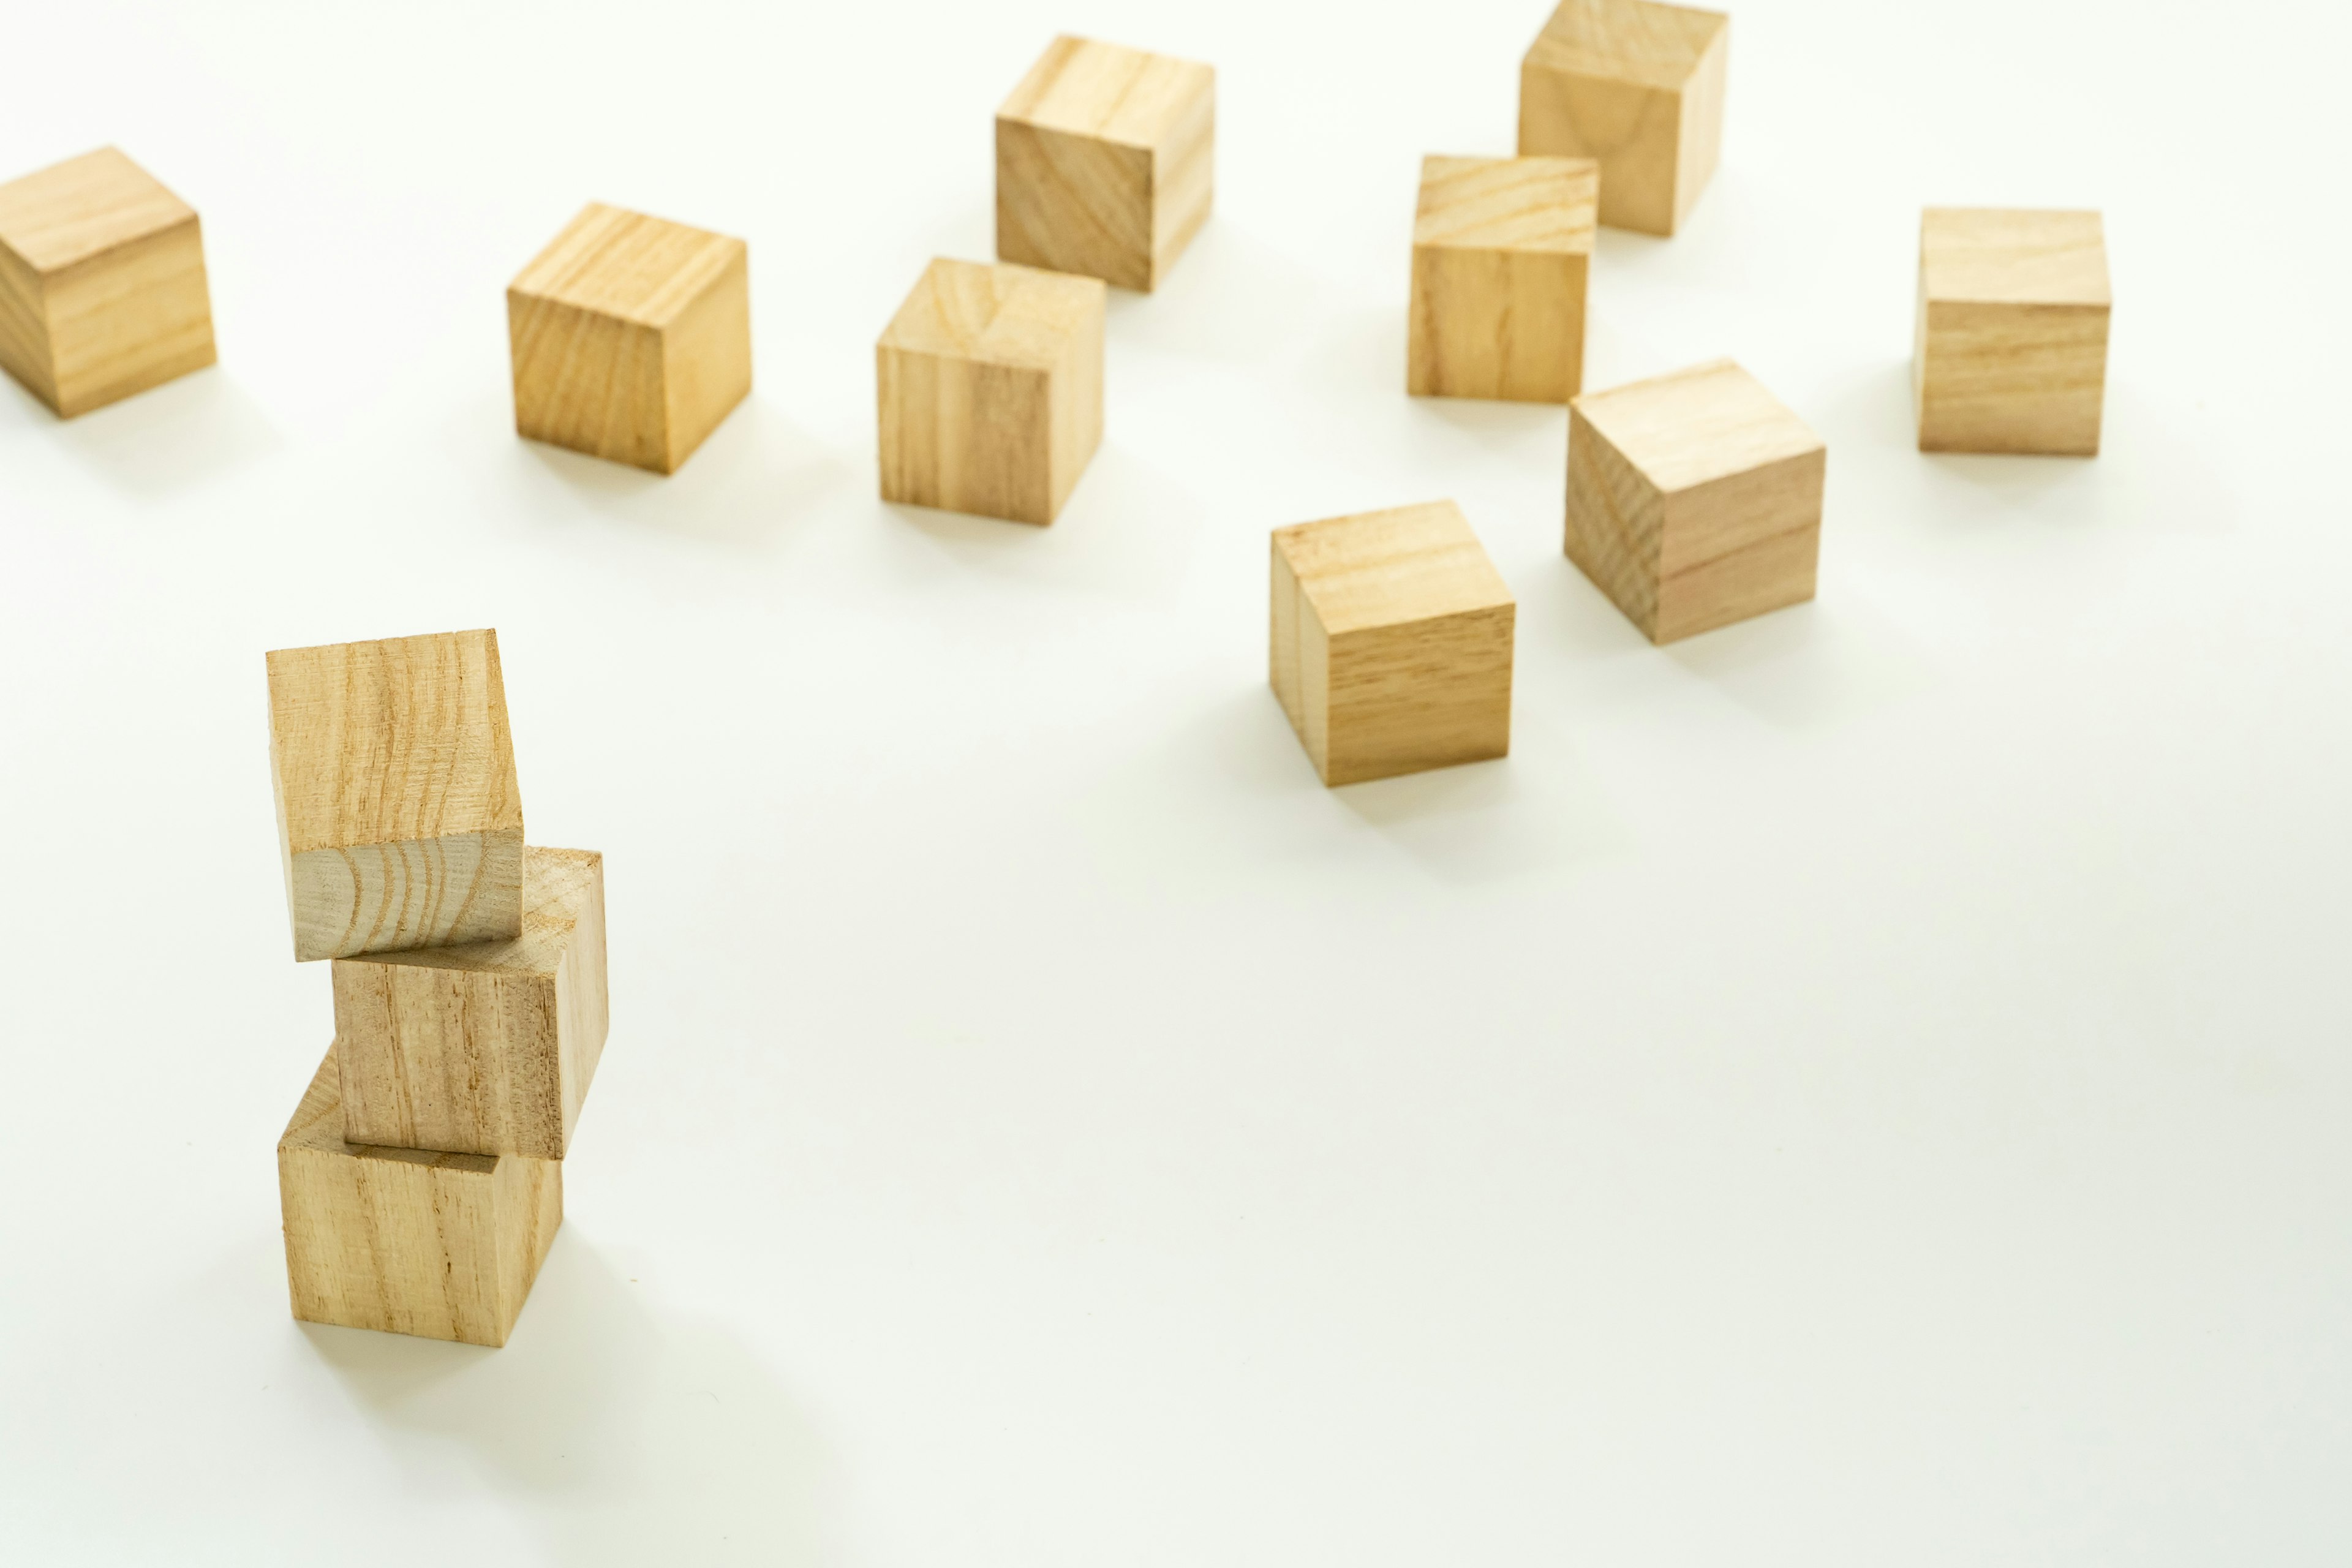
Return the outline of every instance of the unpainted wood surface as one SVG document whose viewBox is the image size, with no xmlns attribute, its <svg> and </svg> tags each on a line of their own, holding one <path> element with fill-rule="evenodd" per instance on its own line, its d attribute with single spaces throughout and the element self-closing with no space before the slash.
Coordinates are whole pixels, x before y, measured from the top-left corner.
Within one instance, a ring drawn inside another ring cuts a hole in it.
<svg viewBox="0 0 2352 1568">
<path fill-rule="evenodd" d="M 1518 153 L 1591 157 L 1601 163 L 1599 220 L 1604 226 L 1671 236 L 1694 205 L 1718 163 L 1723 97 L 1727 78 L 1728 20 L 1720 13 L 1643 0 L 1563 0 L 1522 59 Z"/>
<path fill-rule="evenodd" d="M 1923 214 L 1914 373 L 1919 447 L 1930 451 L 2093 456 L 2100 447 L 2111 296 L 2101 216 L 2094 211 L 1930 208 Z"/>
<path fill-rule="evenodd" d="M 602 857 L 594 851 L 526 847 L 522 931 L 517 939 L 335 961 L 332 986 L 346 1135 L 355 1142 L 450 1152 L 561 1159 L 566 1152 L 604 1046 L 608 1021 Z"/>
<path fill-rule="evenodd" d="M 1593 160 L 1553 158 L 1484 159 L 1432 156 L 1424 160 L 1415 223 L 1408 360 L 1408 389 L 1411 394 L 1559 403 L 1581 390 L 1587 286 L 1597 211 L 1598 165 Z"/>
<path fill-rule="evenodd" d="M 272 770 L 297 957 L 305 960 L 515 937 L 520 932 L 523 826 L 495 631 L 480 630 L 272 651 L 267 656 Z"/>
</svg>

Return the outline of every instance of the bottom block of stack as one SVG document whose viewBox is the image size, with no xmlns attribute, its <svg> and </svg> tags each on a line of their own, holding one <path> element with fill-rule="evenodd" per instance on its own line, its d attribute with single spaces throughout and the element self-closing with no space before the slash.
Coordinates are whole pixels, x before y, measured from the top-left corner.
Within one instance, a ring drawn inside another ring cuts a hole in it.
<svg viewBox="0 0 2352 1568">
<path fill-rule="evenodd" d="M 338 1067 L 331 1047 L 278 1146 L 285 1238 L 293 1314 L 299 1320 L 496 1346 L 504 1344 L 562 1220 L 562 1163 L 523 1156 L 446 1153 L 345 1143 Z"/>
</svg>

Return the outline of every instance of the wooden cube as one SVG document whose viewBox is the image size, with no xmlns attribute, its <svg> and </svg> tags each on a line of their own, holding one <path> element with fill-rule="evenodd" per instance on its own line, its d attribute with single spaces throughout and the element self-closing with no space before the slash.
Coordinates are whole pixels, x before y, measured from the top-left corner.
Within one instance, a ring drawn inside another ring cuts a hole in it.
<svg viewBox="0 0 2352 1568">
<path fill-rule="evenodd" d="M 940 259 L 932 261 L 877 344 L 881 495 L 887 500 L 1045 525 L 1053 522 L 1099 444 L 1102 433 L 1105 286 L 1096 279 L 1008 266 Z"/>
<path fill-rule="evenodd" d="M 356 1144 L 346 1142 L 335 1050 L 331 1047 L 278 1146 L 285 1245 L 293 1314 L 298 1320 L 493 1346 L 505 1343 L 562 1219 L 561 1163 L 510 1154 L 495 1157 Z"/>
<path fill-rule="evenodd" d="M 1601 165 L 1599 222 L 1610 226 L 1670 237 L 1688 215 L 1718 163 L 1727 65 L 1728 18 L 1717 12 L 1637 0 L 1563 0 L 1522 60 L 1518 153 L 1596 158 Z"/>
<path fill-rule="evenodd" d="M 481 630 L 273 651 L 267 656 L 273 776 L 297 959 L 312 960 L 519 937 L 522 929 L 523 826 L 495 631 Z"/>
<path fill-rule="evenodd" d="M 215 353 L 199 219 L 195 212 L 119 151 L 110 146 L 0 185 L 0 364 L 60 416 L 70 418 L 215 363 Z"/>
<path fill-rule="evenodd" d="M 1503 756 L 1508 753 L 1515 601 L 1455 504 L 1449 500 L 1286 527 L 1272 534 L 1271 683 L 1325 784 L 1331 786 Z"/>
<path fill-rule="evenodd" d="M 562 1158 L 603 1048 L 607 1027 L 602 856 L 593 851 L 530 847 L 524 851 L 522 931 L 516 939 L 334 961 L 335 1022 L 346 1137 L 354 1142 L 457 1152 Z"/>
<path fill-rule="evenodd" d="M 1207 217 L 1212 205 L 1214 126 L 1214 72 L 1211 67 L 1066 36 L 1057 37 L 999 110 L 996 121 L 997 250 L 1001 260 L 1096 277 L 1125 289 L 1153 290 Z"/>
<path fill-rule="evenodd" d="M 2111 300 L 2101 216 L 2095 211 L 1927 209 L 1923 215 L 1914 374 L 1919 449 L 1927 451 L 2095 456 L 2100 445 Z"/>
<path fill-rule="evenodd" d="M 1809 599 L 1814 595 L 1825 467 L 1825 445 L 1739 366 L 1727 360 L 1578 398 L 1570 404 L 1566 553 L 1654 642 L 1662 644 Z"/>
<path fill-rule="evenodd" d="M 524 437 L 664 474 L 675 472 L 751 389 L 747 247 L 741 240 L 592 203 L 512 281 L 508 300 L 517 429 Z"/>
<path fill-rule="evenodd" d="M 1588 276 L 1594 238 L 1599 166 L 1591 160 L 1543 157 L 1486 159 L 1432 156 L 1423 161 L 1413 247 L 1408 382 L 1410 394 L 1563 404 L 1581 389 Z"/>
</svg>

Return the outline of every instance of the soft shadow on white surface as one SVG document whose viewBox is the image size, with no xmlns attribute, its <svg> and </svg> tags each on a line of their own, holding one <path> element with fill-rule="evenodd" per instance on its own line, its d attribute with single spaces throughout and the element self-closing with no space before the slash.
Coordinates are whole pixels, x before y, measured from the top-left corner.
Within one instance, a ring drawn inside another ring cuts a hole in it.
<svg viewBox="0 0 2352 1568">
<path fill-rule="evenodd" d="M 280 437 L 257 401 L 218 366 L 215 365 L 70 420 L 57 420 L 43 405 L 11 380 L 7 387 L 28 418 L 51 425 L 54 446 L 99 479 L 135 500 L 160 500 L 178 495 L 269 455 L 281 445 Z"/>
<path fill-rule="evenodd" d="M 1320 286 L 1315 276 L 1286 255 L 1232 222 L 1212 216 L 1155 291 L 1148 294 L 1111 289 L 1107 330 L 1113 344 L 1143 346 L 1166 354 L 1217 362 L 1257 363 L 1274 357 L 1317 312 Z"/>
<path fill-rule="evenodd" d="M 1566 426 L 1567 413 L 1564 405 L 1448 397 L 1412 397 L 1410 405 L 1423 416 L 1449 426 L 1497 451 L 1517 451 L 1532 438 L 1547 436 Z"/>
<path fill-rule="evenodd" d="M 1832 727 L 1901 700 L 1932 684 L 1927 662 L 1895 626 L 1857 610 L 1849 595 L 1833 610 L 1817 599 L 1671 644 L 1661 651 L 1682 668 L 1708 681 L 1749 711 L 1783 731 L 1802 731 Z"/>
<path fill-rule="evenodd" d="M 1344 786 L 1331 792 L 1334 798 L 1441 883 L 1485 883 L 1601 858 L 1624 840 L 1622 826 L 1591 778 L 1555 753 L 1543 763 L 1551 775 L 1540 793 L 1529 785 L 1512 759 L 1507 758 Z"/>
<path fill-rule="evenodd" d="M 1393 388 L 1401 406 L 1406 403 L 1408 324 L 1403 299 L 1393 308 L 1358 310 L 1336 317 L 1308 342 L 1298 366 L 1307 384 L 1336 407 L 1346 408 L 1368 388 Z M 1411 399 L 1412 404 L 1436 400 Z"/>
</svg>

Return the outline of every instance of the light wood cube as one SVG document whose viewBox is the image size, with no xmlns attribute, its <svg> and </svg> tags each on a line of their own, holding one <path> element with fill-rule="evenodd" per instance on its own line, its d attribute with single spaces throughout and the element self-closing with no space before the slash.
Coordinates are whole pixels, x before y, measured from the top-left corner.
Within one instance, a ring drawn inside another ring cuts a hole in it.
<svg viewBox="0 0 2352 1568">
<path fill-rule="evenodd" d="M 495 1157 L 356 1144 L 346 1142 L 335 1050 L 331 1048 L 278 1146 L 286 1255 L 293 1315 L 302 1321 L 494 1346 L 505 1343 L 562 1219 L 561 1163 L 510 1154 Z"/>
<path fill-rule="evenodd" d="M 604 1047 L 608 1023 L 602 856 L 594 852 L 530 847 L 524 851 L 522 931 L 517 939 L 334 961 L 333 996 L 346 1137 L 354 1142 L 446 1152 L 562 1158 Z"/>
<path fill-rule="evenodd" d="M 196 213 L 120 152 L 110 146 L 0 185 L 0 365 L 63 418 L 88 412 L 215 363 L 215 353 L 199 220 Z"/>
<path fill-rule="evenodd" d="M 2100 445 L 2111 299 L 2101 216 L 2095 211 L 1928 209 L 1923 215 L 1914 374 L 1919 449 L 1927 451 L 2095 456 Z"/>
<path fill-rule="evenodd" d="M 1718 164 L 1727 66 L 1728 18 L 1717 12 L 1637 0 L 1563 0 L 1522 60 L 1518 153 L 1596 158 L 1601 167 L 1599 221 L 1605 226 L 1670 237 L 1686 217 Z"/>
<path fill-rule="evenodd" d="M 742 240 L 592 203 L 522 271 L 507 290 L 517 429 L 527 437 L 664 474 L 674 473 L 749 393 L 751 384 L 747 247 Z"/>
<path fill-rule="evenodd" d="M 267 656 L 273 777 L 297 959 L 312 960 L 518 937 L 522 928 L 523 826 L 495 631 L 481 630 L 273 651 Z"/>
<path fill-rule="evenodd" d="M 1581 389 L 1585 307 L 1596 216 L 1598 166 L 1592 160 L 1541 157 L 1487 159 L 1432 156 L 1423 161 L 1413 246 L 1408 384 L 1410 394 L 1563 404 Z"/>
<path fill-rule="evenodd" d="M 1094 279 L 1017 267 L 938 258 L 931 262 L 877 344 L 881 495 L 887 500 L 1045 525 L 1053 522 L 1101 441 L 1106 286 Z"/>
<path fill-rule="evenodd" d="M 998 110 L 996 121 L 997 247 L 1001 260 L 1098 278 L 1122 288 L 1153 290 L 1208 216 L 1212 205 L 1214 127 L 1214 71 L 1208 66 L 1066 36 L 1057 37 Z"/>
<path fill-rule="evenodd" d="M 1333 786 L 1503 756 L 1508 752 L 1516 602 L 1455 504 L 1448 500 L 1286 527 L 1272 534 L 1271 684 L 1325 784 Z"/>
<path fill-rule="evenodd" d="M 1566 553 L 1654 642 L 1663 644 L 1809 599 L 1814 595 L 1825 468 L 1825 446 L 1806 426 L 1738 365 L 1727 360 L 1580 397 L 1570 404 Z"/>
</svg>

